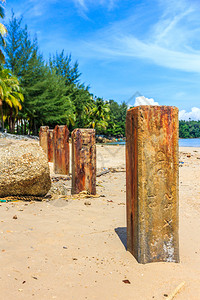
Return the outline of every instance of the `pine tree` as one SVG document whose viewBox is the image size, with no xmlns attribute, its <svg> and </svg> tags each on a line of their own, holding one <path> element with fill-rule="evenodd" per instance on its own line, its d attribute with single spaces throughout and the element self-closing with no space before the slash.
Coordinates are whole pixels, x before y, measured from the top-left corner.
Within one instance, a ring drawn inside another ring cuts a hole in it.
<svg viewBox="0 0 200 300">
<path fill-rule="evenodd" d="M 72 65 L 71 53 L 69 56 L 64 54 L 64 49 L 60 54 L 56 53 L 56 55 L 50 55 L 49 61 L 49 65 L 51 70 L 55 70 L 56 74 L 62 76 L 65 80 L 66 86 L 73 84 L 75 84 L 75 85 L 79 83 L 79 78 L 81 74 L 78 69 L 78 63 L 76 60 L 75 63 Z"/>
<path fill-rule="evenodd" d="M 6 39 L 6 46 L 5 50 L 6 56 L 6 67 L 10 69 L 14 75 L 18 76 L 20 78 L 25 74 L 30 60 L 34 52 L 34 51 L 38 50 L 37 40 L 36 38 L 32 41 L 28 32 L 28 29 L 26 25 L 22 28 L 22 17 L 18 19 L 15 16 L 12 12 L 12 16 L 7 26 L 8 30 L 8 33 Z"/>
<path fill-rule="evenodd" d="M 72 62 L 71 55 L 65 57 L 64 50 L 59 54 L 57 54 L 49 57 L 49 63 L 50 69 L 55 71 L 57 75 L 61 76 L 64 80 L 67 88 L 65 94 L 69 100 L 70 99 L 74 107 L 74 122 L 75 120 L 74 126 L 71 126 L 71 130 L 75 127 L 89 127 L 89 120 L 90 112 L 94 104 L 94 102 L 89 91 L 89 86 L 85 87 L 83 83 L 80 83 L 80 77 L 81 73 L 79 71 L 79 66 L 77 60 L 73 65 Z"/>
<path fill-rule="evenodd" d="M 76 77 L 73 72 L 66 72 L 65 78 L 58 73 L 55 68 L 51 68 L 45 64 L 42 56 L 39 52 L 37 43 L 37 39 L 32 40 L 28 32 L 27 26 L 22 27 L 22 18 L 17 19 L 13 13 L 12 17 L 8 25 L 7 50 L 6 48 L 7 66 L 19 77 L 24 93 L 24 98 L 23 109 L 18 115 L 18 124 L 21 124 L 21 133 L 25 133 L 28 128 L 30 133 L 37 134 L 39 126 L 44 125 L 54 126 L 57 124 L 73 124 L 75 120 L 74 108 L 69 97 L 67 95 L 66 78 L 69 78 L 69 73 L 76 81 L 78 74 Z"/>
</svg>

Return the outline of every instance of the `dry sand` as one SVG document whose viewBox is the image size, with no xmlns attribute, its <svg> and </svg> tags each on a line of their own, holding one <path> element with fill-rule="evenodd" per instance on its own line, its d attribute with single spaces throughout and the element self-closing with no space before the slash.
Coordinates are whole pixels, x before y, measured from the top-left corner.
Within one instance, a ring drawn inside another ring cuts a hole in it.
<svg viewBox="0 0 200 300">
<path fill-rule="evenodd" d="M 85 199 L 70 198 L 67 202 L 64 198 L 58 197 L 53 201 L 47 202 L 29 202 L 1 203 L 0 210 L 0 235 L 1 239 L 0 250 L 0 299 L 29 299 L 46 299 L 71 300 L 94 299 L 103 300 L 124 299 L 129 300 L 167 299 L 167 295 L 174 291 L 177 286 L 184 281 L 185 285 L 175 297 L 175 299 L 200 300 L 200 148 L 180 148 L 180 161 L 184 162 L 180 168 L 180 263 L 155 263 L 143 265 L 138 263 L 132 255 L 126 251 L 126 243 L 125 172 L 109 173 L 97 178 L 97 191 L 102 197 L 87 200 L 92 205 L 85 205 Z M 121 168 L 125 167 L 124 146 L 97 146 L 98 168 L 116 167 Z M 129 280 L 130 283 L 124 283 L 123 280 Z M 12 219 L 15 214 L 18 219 Z"/>
</svg>

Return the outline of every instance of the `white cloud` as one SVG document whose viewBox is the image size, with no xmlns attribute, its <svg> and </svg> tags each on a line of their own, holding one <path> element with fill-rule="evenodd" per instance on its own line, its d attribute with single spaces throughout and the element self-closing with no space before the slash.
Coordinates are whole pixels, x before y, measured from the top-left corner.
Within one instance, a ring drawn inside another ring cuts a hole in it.
<svg viewBox="0 0 200 300">
<path fill-rule="evenodd" d="M 147 105 L 159 105 L 157 101 L 156 103 L 153 98 L 150 98 L 150 99 L 143 96 L 138 96 L 140 97 L 136 97 L 135 101 L 134 106 Z"/>
<path fill-rule="evenodd" d="M 183 120 L 187 121 L 192 120 L 199 121 L 200 119 L 200 108 L 194 107 L 190 109 L 192 110 L 188 112 L 185 110 L 180 110 L 179 113 L 179 120 Z M 144 96 L 139 96 L 135 98 L 135 101 L 134 106 L 147 105 L 152 105 L 156 106 L 160 104 L 157 102 L 152 98 L 147 98 Z M 131 105 L 130 106 L 131 108 Z"/>
<path fill-rule="evenodd" d="M 190 112 L 186 112 L 186 110 L 183 110 L 179 111 L 179 120 L 183 120 L 188 121 L 189 119 L 197 121 L 200 120 L 200 108 L 194 107 L 193 107 Z"/>
</svg>

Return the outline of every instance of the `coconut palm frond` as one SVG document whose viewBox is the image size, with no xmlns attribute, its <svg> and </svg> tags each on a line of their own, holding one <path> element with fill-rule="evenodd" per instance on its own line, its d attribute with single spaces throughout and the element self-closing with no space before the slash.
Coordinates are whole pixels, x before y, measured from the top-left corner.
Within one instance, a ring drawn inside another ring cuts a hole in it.
<svg viewBox="0 0 200 300">
<path fill-rule="evenodd" d="M 6 103 L 5 110 L 7 106 L 15 110 L 15 114 L 19 112 L 17 111 L 22 109 L 22 103 L 20 103 L 24 101 L 23 93 L 22 95 L 21 90 L 19 82 L 17 78 L 18 77 L 13 76 L 9 69 L 4 69 L 0 64 L 0 99 L 1 99 L 0 103 L 1 117 L 2 123 L 4 123 L 3 114 L 3 103 Z"/>
<path fill-rule="evenodd" d="M 5 36 L 7 32 L 7 30 L 5 26 L 1 23 L 0 24 L 0 34 L 3 36 Z"/>
</svg>

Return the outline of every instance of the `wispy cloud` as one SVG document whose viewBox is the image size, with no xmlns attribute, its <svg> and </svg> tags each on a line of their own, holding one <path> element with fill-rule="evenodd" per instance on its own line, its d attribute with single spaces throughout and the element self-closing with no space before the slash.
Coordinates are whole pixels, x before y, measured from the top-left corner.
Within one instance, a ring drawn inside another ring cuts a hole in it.
<svg viewBox="0 0 200 300">
<path fill-rule="evenodd" d="M 175 1 L 169 1 L 169 6 L 174 5 L 176 13 L 176 15 L 168 9 L 169 7 L 165 5 L 163 12 L 156 24 L 150 24 L 146 30 L 149 33 L 146 38 L 136 36 L 134 30 L 137 24 L 134 24 L 134 17 L 111 25 L 95 34 L 92 39 L 88 39 L 87 45 L 92 51 L 94 56 L 98 55 L 102 59 L 110 58 L 117 59 L 118 57 L 131 58 L 136 58 L 145 59 L 160 66 L 190 72 L 195 72 L 200 73 L 200 50 L 198 46 L 200 42 L 200 20 L 199 16 L 200 12 L 199 8 L 187 1 L 183 1 L 184 4 L 187 2 L 187 10 L 183 5 L 179 5 L 181 1 L 173 2 Z M 126 25 L 122 26 L 124 22 Z M 119 24 L 122 24 L 121 28 Z"/>
<path fill-rule="evenodd" d="M 112 10 L 115 6 L 116 4 L 119 0 L 87 0 L 72 0 L 75 4 L 78 7 L 82 9 L 84 13 L 90 9 L 92 7 L 102 6 L 107 8 L 108 10 Z"/>
<path fill-rule="evenodd" d="M 47 13 L 48 8 L 53 4 L 59 2 L 59 0 L 39 0 L 41 1 L 35 0 L 29 0 L 23 3 L 17 3 L 17 1 L 15 5 L 12 4 L 12 8 L 14 11 L 17 17 L 24 15 L 27 17 L 32 18 L 37 18 L 43 16 Z M 8 18 L 10 17 L 10 13 L 8 10 L 7 15 L 8 13 Z M 7 3 L 7 7 L 9 4 L 10 3 Z"/>
<path fill-rule="evenodd" d="M 85 0 L 73 0 L 76 5 L 79 6 L 85 10 L 87 9 L 86 2 L 85 4 Z"/>
</svg>

